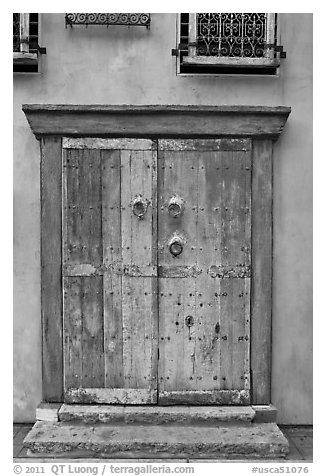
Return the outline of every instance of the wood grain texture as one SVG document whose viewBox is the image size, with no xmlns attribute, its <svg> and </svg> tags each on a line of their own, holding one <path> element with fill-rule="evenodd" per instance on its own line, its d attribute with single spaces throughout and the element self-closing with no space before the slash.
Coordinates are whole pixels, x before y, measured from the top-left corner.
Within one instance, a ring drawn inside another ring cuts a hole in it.
<svg viewBox="0 0 326 476">
<path fill-rule="evenodd" d="M 111 142 L 112 150 L 104 148 L 64 148 L 64 218 L 63 222 L 64 246 L 64 261 L 62 270 L 64 278 L 65 366 L 65 398 L 70 401 L 97 402 L 103 398 L 110 403 L 153 403 L 157 372 L 157 356 L 156 253 L 156 151 L 143 150 L 143 141 L 138 141 L 134 151 L 122 148 L 127 144 L 124 140 Z M 132 212 L 132 200 L 138 193 L 148 199 L 148 208 L 144 219 L 140 219 Z M 85 390 L 95 388 L 94 392 Z M 132 402 L 133 394 L 136 400 Z"/>
<path fill-rule="evenodd" d="M 63 150 L 63 264 L 84 264 L 93 267 L 102 265 L 102 201 L 101 178 L 101 150 Z M 66 389 L 76 385 L 76 380 L 81 387 L 99 386 L 104 385 L 103 313 L 103 290 L 102 277 L 90 274 L 86 276 L 72 278 L 68 277 L 63 279 L 64 300 L 63 304 L 64 334 L 64 359 L 65 365 L 64 380 Z"/>
<path fill-rule="evenodd" d="M 41 283 L 43 348 L 42 352 L 43 388 L 43 401 L 48 402 L 62 402 L 63 390 L 62 324 L 62 313 L 61 254 L 61 219 L 62 215 L 61 206 L 62 167 L 61 150 L 61 138 L 45 138 L 41 142 Z"/>
<path fill-rule="evenodd" d="M 245 106 L 136 106 L 126 105 L 122 106 L 44 105 L 23 105 L 23 109 L 32 130 L 38 138 L 45 135 L 112 137 L 166 137 L 211 137 L 215 136 L 224 137 L 237 137 L 268 136 L 276 138 L 280 135 L 291 109 L 287 107 Z"/>
<path fill-rule="evenodd" d="M 116 150 L 114 151 L 123 150 L 152 150 L 156 148 L 156 144 L 152 140 L 140 139 L 107 139 L 90 137 L 82 138 L 70 138 L 64 137 L 62 144 L 63 148 L 80 149 L 99 149 Z"/>
<path fill-rule="evenodd" d="M 253 144 L 252 200 L 252 281 L 251 300 L 252 304 L 251 315 L 251 358 L 252 380 L 252 404 L 270 404 L 271 370 L 271 325 L 272 303 L 272 144 L 270 140 L 255 140 Z"/>
<path fill-rule="evenodd" d="M 100 404 L 104 403 L 129 405 L 127 404 L 154 404 L 157 400 L 157 394 L 156 390 L 128 388 L 69 388 L 65 393 L 65 401 L 68 403 L 96 403 Z"/>
<path fill-rule="evenodd" d="M 122 310 L 122 276 L 112 271 L 104 273 L 103 278 L 103 309 L 104 331 L 105 385 L 105 387 L 117 388 L 124 386 L 123 371 L 123 333 Z M 120 214 L 121 204 L 121 174 L 120 149 L 102 151 L 102 235 L 103 257 L 103 265 L 109 267 L 116 261 L 121 262 L 122 253 L 121 246 L 121 218 Z"/>
<path fill-rule="evenodd" d="M 227 139 L 193 139 L 195 140 L 187 139 L 161 139 L 158 143 L 159 150 L 183 150 L 206 151 L 210 150 L 214 151 L 223 150 L 251 150 L 251 139 L 233 139 L 229 138 Z"/>
<path fill-rule="evenodd" d="M 145 388 L 152 389 L 156 388 L 157 376 L 157 332 L 156 257 L 157 252 L 156 237 L 156 153 L 151 151 L 144 151 L 140 150 L 128 151 L 122 150 L 121 155 L 121 218 L 122 260 L 123 266 L 139 268 L 150 267 L 155 271 L 155 277 L 136 277 L 122 276 L 123 356 L 123 373 L 126 384 L 129 388 Z M 133 201 L 138 195 L 148 202 L 147 210 L 143 218 L 139 219 L 133 212 Z"/>
<path fill-rule="evenodd" d="M 233 152 L 231 153 L 223 153 L 221 158 L 222 188 L 222 197 L 220 205 L 221 230 L 220 235 L 221 264 L 225 266 L 231 265 L 240 266 L 250 266 L 251 256 L 251 152 Z M 221 326 L 221 381 L 223 389 L 244 388 L 248 383 L 248 357 L 250 346 L 250 336 L 244 332 L 248 329 L 246 309 L 250 308 L 250 293 L 247 288 L 250 284 L 250 278 L 242 279 L 236 277 L 232 279 L 220 279 Z"/>
<path fill-rule="evenodd" d="M 251 207 L 251 151 L 212 150 L 212 143 L 206 146 L 203 139 L 199 152 L 192 150 L 192 143 L 188 149 L 184 140 L 182 146 L 164 150 L 164 141 L 159 141 L 158 219 L 159 239 L 159 306 L 160 315 L 159 340 L 160 351 L 159 370 L 160 394 L 177 391 L 190 392 L 197 404 L 202 399 L 208 401 L 207 392 L 248 390 L 250 385 L 249 376 L 250 275 Z M 169 198 L 175 194 L 180 195 L 186 204 L 183 213 L 177 218 L 168 215 Z M 176 233 L 184 238 L 184 249 L 181 255 L 173 258 L 168 247 L 169 239 Z M 192 320 L 188 326 L 187 319 L 190 315 Z M 190 396 L 187 403 L 193 403 Z M 213 268 L 218 271 L 209 273 Z"/>
<path fill-rule="evenodd" d="M 159 393 L 159 401 L 161 405 L 189 404 L 192 405 L 246 405 L 250 404 L 250 390 L 215 390 L 213 391 L 165 391 Z"/>
</svg>

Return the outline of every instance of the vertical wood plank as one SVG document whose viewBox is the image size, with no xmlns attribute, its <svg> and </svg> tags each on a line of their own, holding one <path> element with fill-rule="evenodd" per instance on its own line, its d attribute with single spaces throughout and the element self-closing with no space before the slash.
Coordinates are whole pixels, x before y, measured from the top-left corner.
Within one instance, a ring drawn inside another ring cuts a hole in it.
<svg viewBox="0 0 326 476">
<path fill-rule="evenodd" d="M 160 359 L 159 365 L 160 391 L 199 391 L 240 390 L 249 388 L 248 373 L 249 356 L 250 294 L 250 278 L 213 278 L 207 272 L 212 265 L 233 266 L 250 265 L 251 217 L 251 151 L 205 150 L 204 145 L 200 151 L 180 150 L 178 140 L 174 150 L 159 150 L 158 210 L 159 218 L 159 265 L 171 269 L 171 278 L 159 278 L 160 327 L 159 331 Z M 169 252 L 167 245 L 169 238 L 177 231 L 184 235 L 186 242 L 182 254 L 175 259 Z M 170 196 L 176 193 L 185 200 L 185 210 L 178 219 L 169 217 L 167 207 Z M 173 267 L 195 265 L 203 271 L 195 278 L 191 277 L 179 278 L 173 277 Z M 188 327 L 184 321 L 189 314 L 194 322 Z"/>
<path fill-rule="evenodd" d="M 159 243 L 158 264 L 164 266 L 197 265 L 197 225 L 198 201 L 197 158 L 193 152 L 159 150 L 158 171 L 158 237 Z M 195 354 L 197 321 L 196 316 L 196 278 L 166 278 L 159 279 L 159 337 L 160 359 L 159 363 L 160 391 L 179 389 L 192 390 L 196 385 L 196 365 Z M 176 193 L 182 197 L 185 202 L 185 207 L 182 215 L 176 218 L 169 216 L 168 209 L 169 200 Z M 174 233 L 180 234 L 185 240 L 183 252 L 179 256 L 175 257 L 170 253 L 168 245 Z M 193 322 L 191 326 L 186 325 L 186 316 L 192 316 Z"/>
<path fill-rule="evenodd" d="M 102 264 L 102 204 L 101 167 L 101 150 L 91 150 L 65 149 L 63 158 L 64 176 L 63 211 L 64 263 L 75 264 L 90 264 L 95 267 Z M 79 374 L 81 359 L 81 385 L 85 387 L 102 387 L 104 383 L 103 289 L 102 276 L 91 276 L 79 277 L 73 280 L 69 277 L 64 278 L 64 307 L 65 355 L 65 389 L 72 388 Z M 71 287 L 69 280 L 73 281 Z"/>
<path fill-rule="evenodd" d="M 127 151 L 121 150 L 121 207 L 122 265 L 147 266 L 155 266 L 157 250 L 156 240 L 156 152 L 145 150 Z M 131 388 L 156 388 L 157 350 L 157 330 L 156 278 L 146 277 L 131 277 L 122 275 L 122 309 L 123 331 L 123 368 L 125 385 Z M 142 220 L 134 215 L 132 205 L 135 198 L 140 197 L 148 202 L 147 210 Z"/>
<path fill-rule="evenodd" d="M 80 287 L 81 282 L 79 277 L 73 278 L 65 277 L 63 278 L 64 298 L 63 302 L 64 316 L 64 383 L 65 391 L 71 387 L 77 388 L 82 387 L 83 381 L 83 352 L 82 339 L 83 335 L 82 320 L 81 290 Z"/>
<path fill-rule="evenodd" d="M 221 264 L 220 233 L 220 205 L 222 189 L 221 184 L 221 151 L 201 151 L 197 156 L 198 168 L 198 204 L 197 245 L 197 264 L 204 272 L 196 278 L 197 290 L 197 319 L 198 323 L 196 337 L 196 350 L 195 354 L 197 374 L 196 389 L 201 390 L 213 389 L 217 390 L 221 388 L 220 361 L 220 331 L 217 332 L 220 321 L 220 280 L 211 278 L 206 272 L 212 264 Z"/>
<path fill-rule="evenodd" d="M 62 241 L 61 232 L 62 206 L 61 208 L 62 169 L 61 138 L 47 137 L 41 140 L 41 283 L 43 352 L 42 364 L 43 372 L 43 400 L 47 402 L 61 402 L 63 397 L 63 360 L 62 337 L 62 298 L 61 265 L 62 258 L 61 245 Z"/>
<path fill-rule="evenodd" d="M 221 205 L 222 228 L 221 241 L 221 249 L 222 265 L 237 265 L 250 264 L 251 216 L 250 212 L 251 194 L 251 152 L 234 151 L 230 153 L 224 153 L 222 163 L 223 185 L 223 199 Z M 222 308 L 221 317 L 221 361 L 222 385 L 224 389 L 244 388 L 248 374 L 247 368 L 249 347 L 250 345 L 249 336 L 246 332 L 247 309 L 250 305 L 250 295 L 247 289 L 248 285 L 245 279 L 231 278 L 233 279 L 222 279 L 220 296 Z"/>
<path fill-rule="evenodd" d="M 251 301 L 252 305 L 251 318 L 251 358 L 252 380 L 252 404 L 270 404 L 271 354 L 271 321 L 272 299 L 272 143 L 270 139 L 261 140 L 255 139 L 253 143 L 252 199 L 252 280 Z"/>
<path fill-rule="evenodd" d="M 124 387 L 123 371 L 123 340 L 122 317 L 122 276 L 111 271 L 103 274 L 103 294 L 104 344 L 105 366 L 105 387 L 110 388 L 120 388 Z M 102 229 L 103 251 L 103 261 L 104 265 L 108 265 L 116 261 L 121 261 L 121 188 L 120 184 L 121 178 L 120 150 L 102 150 Z"/>
<path fill-rule="evenodd" d="M 102 277 L 93 276 L 89 277 L 80 277 L 81 306 L 82 328 L 82 386 L 85 388 L 99 388 L 104 387 L 104 350 L 103 346 L 104 340 L 103 317 L 103 282 Z"/>
<path fill-rule="evenodd" d="M 64 168 L 65 172 L 64 203 L 64 263 L 74 264 L 87 263 L 97 266 L 102 265 L 102 229 L 101 210 L 102 206 L 101 191 L 101 161 L 100 150 L 90 149 L 91 150 L 65 149 L 64 152 L 65 159 Z"/>
</svg>

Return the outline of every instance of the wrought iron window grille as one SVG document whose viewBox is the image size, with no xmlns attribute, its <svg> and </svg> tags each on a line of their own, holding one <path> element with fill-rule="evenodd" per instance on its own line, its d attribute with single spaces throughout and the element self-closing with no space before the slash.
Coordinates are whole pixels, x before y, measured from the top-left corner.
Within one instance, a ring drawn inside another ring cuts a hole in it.
<svg viewBox="0 0 326 476">
<path fill-rule="evenodd" d="M 108 27 L 113 25 L 136 26 L 144 26 L 149 29 L 151 20 L 149 13 L 65 13 L 65 26 L 73 27 L 73 25 L 83 25 L 87 27 L 89 25 L 103 25 Z"/>
<path fill-rule="evenodd" d="M 39 46 L 39 13 L 13 13 L 13 54 L 14 72 L 38 72 L 38 61 L 39 55 L 46 54 L 46 48 Z"/>
<path fill-rule="evenodd" d="M 223 69 L 228 72 L 241 69 L 241 73 L 249 69 L 259 70 L 263 69 L 268 70 L 277 68 L 280 64 L 280 59 L 286 57 L 283 47 L 277 44 L 277 15 L 273 13 L 185 13 L 179 15 L 179 43 L 176 49 L 172 49 L 172 55 L 177 56 L 181 72 L 211 72 L 214 67 L 216 71 Z"/>
</svg>

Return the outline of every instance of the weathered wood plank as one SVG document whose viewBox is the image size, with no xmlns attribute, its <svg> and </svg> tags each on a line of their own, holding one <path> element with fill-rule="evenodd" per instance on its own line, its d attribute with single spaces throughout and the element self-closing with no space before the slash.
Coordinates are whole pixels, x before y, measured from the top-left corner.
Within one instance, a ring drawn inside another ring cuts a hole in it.
<svg viewBox="0 0 326 476">
<path fill-rule="evenodd" d="M 32 130 L 37 137 L 44 135 L 111 137 L 163 137 L 163 138 L 184 136 L 189 138 L 194 137 L 239 137 L 268 136 L 276 138 L 280 135 L 291 109 L 287 107 L 247 106 L 135 106 L 126 105 L 122 106 L 84 105 L 26 105 L 22 106 Z"/>
<path fill-rule="evenodd" d="M 108 139 L 92 137 L 78 138 L 74 138 L 64 137 L 62 143 L 62 148 L 79 149 L 94 149 L 123 150 L 152 150 L 156 148 L 156 144 L 152 140 L 144 139 L 129 139 L 125 138 L 113 139 Z"/>
<path fill-rule="evenodd" d="M 159 393 L 159 401 L 161 405 L 185 404 L 198 405 L 248 405 L 250 402 L 250 394 L 249 390 L 226 390 L 200 391 L 187 390 L 185 391 L 165 391 Z"/>
<path fill-rule="evenodd" d="M 76 277 L 76 278 L 63 278 L 64 290 L 64 327 L 65 389 L 72 387 L 89 386 L 100 386 L 104 384 L 104 361 L 103 336 L 102 277 Z"/>
<path fill-rule="evenodd" d="M 102 277 L 83 277 L 78 278 L 81 282 L 81 307 L 82 329 L 82 387 L 104 387 L 105 376 L 104 363 L 104 340 L 103 307 L 103 281 Z"/>
<path fill-rule="evenodd" d="M 223 182 L 223 198 L 221 204 L 221 253 L 222 265 L 227 266 L 232 265 L 244 270 L 242 277 L 250 276 L 250 199 L 251 189 L 250 185 L 251 169 L 251 160 L 250 153 L 244 152 L 233 152 L 229 154 L 223 154 L 222 166 Z M 222 279 L 220 292 L 221 306 L 221 359 L 222 389 L 243 388 L 249 384 L 247 366 L 247 358 L 249 346 L 249 336 L 245 333 L 247 309 L 250 305 L 250 293 L 246 292 L 246 279 L 235 278 L 230 280 Z"/>
<path fill-rule="evenodd" d="M 105 265 L 95 266 L 91 264 L 87 263 L 75 264 L 67 264 L 63 265 L 63 276 L 101 276 L 107 274 L 105 273 L 135 277 L 153 277 L 157 276 L 157 267 L 148 265 L 125 265 L 120 261 L 113 261 L 115 262 Z"/>
<path fill-rule="evenodd" d="M 205 271 L 204 270 L 194 265 L 186 266 L 174 266 L 170 265 L 172 266 L 159 266 L 158 269 L 158 276 L 161 278 L 177 278 L 196 277 L 203 273 Z"/>
<path fill-rule="evenodd" d="M 220 263 L 219 231 L 219 208 L 221 189 L 221 177 L 220 171 L 221 152 L 217 150 L 199 152 L 197 160 L 198 199 L 197 228 L 197 264 L 205 269 L 205 273 L 199 276 L 196 283 L 197 299 L 196 311 L 198 323 L 196 337 L 195 361 L 197 377 L 196 390 L 217 390 L 221 389 L 220 360 L 220 307 L 218 298 L 220 286 L 219 280 L 211 279 L 207 273 L 213 263 Z"/>
<path fill-rule="evenodd" d="M 62 216 L 61 203 L 62 171 L 61 138 L 46 138 L 41 141 L 41 283 L 43 348 L 42 352 L 43 388 L 43 401 L 48 402 L 62 402 L 63 388 L 63 361 L 62 338 L 62 298 L 61 267 L 62 253 L 61 222 Z"/>
<path fill-rule="evenodd" d="M 193 152 L 189 155 L 187 151 L 172 151 L 158 150 L 158 217 L 159 247 L 158 262 L 160 271 L 165 270 L 165 275 L 169 274 L 166 270 L 171 267 L 171 272 L 175 273 L 176 269 L 196 269 L 196 255 L 197 235 L 196 231 L 197 199 L 198 192 L 196 176 L 196 158 Z M 195 354 L 195 329 L 197 325 L 195 313 L 196 287 L 195 279 L 164 278 L 159 280 L 159 313 L 160 317 L 159 334 L 160 357 L 159 364 L 160 390 L 194 389 L 196 384 L 194 360 Z M 178 217 L 170 217 L 168 210 L 169 201 L 176 192 L 185 200 L 185 207 L 183 213 Z M 169 252 L 169 242 L 175 233 L 184 238 L 184 250 L 179 256 L 175 257 Z M 187 316 L 192 316 L 194 322 L 189 326 L 185 325 Z"/>
<path fill-rule="evenodd" d="M 252 273 L 253 277 L 252 281 L 251 300 L 252 304 L 251 315 L 252 324 L 251 341 L 252 396 L 254 404 L 270 404 L 271 354 L 271 323 L 272 301 L 272 144 L 271 140 L 255 140 L 253 144 L 252 198 Z"/>
<path fill-rule="evenodd" d="M 83 369 L 82 365 L 83 361 L 82 336 L 82 329 L 81 278 L 67 278 L 63 277 L 63 297 L 63 316 L 64 352 L 64 386 L 65 390 L 70 387 L 78 387 L 82 386 Z"/>
<path fill-rule="evenodd" d="M 234 150 L 251 150 L 251 139 L 233 139 L 229 138 L 227 139 L 193 139 L 195 140 L 187 139 L 160 139 L 158 143 L 159 150 L 184 150 L 203 151 Z"/>
<path fill-rule="evenodd" d="M 102 263 L 102 198 L 101 175 L 101 150 L 73 150 L 64 149 L 64 182 L 63 215 L 64 263 L 80 266 L 86 264 L 89 269 L 99 267 Z M 101 276 L 91 275 L 85 277 L 85 273 L 80 277 L 64 279 L 64 297 L 65 357 L 65 388 L 76 386 L 76 378 L 79 385 L 90 386 L 100 386 L 104 384 L 103 314 L 103 285 Z M 74 287 L 73 293 L 69 286 L 70 282 Z"/>
<path fill-rule="evenodd" d="M 121 261 L 122 254 L 121 247 L 121 223 L 120 219 L 121 205 L 121 181 L 120 150 L 107 150 L 102 152 L 102 232 L 103 254 L 103 268 L 109 269 L 114 266 L 115 261 Z M 111 387 L 116 388 L 124 386 L 123 371 L 123 334 L 122 311 L 122 284 L 121 275 L 114 272 L 105 272 L 103 276 L 103 311 L 104 329 L 105 387 Z"/>
<path fill-rule="evenodd" d="M 136 151 L 121 151 L 122 174 L 121 179 L 121 204 L 122 262 L 123 268 L 135 269 L 134 277 L 130 277 L 124 272 L 122 278 L 122 305 L 123 327 L 123 369 L 125 382 L 128 387 L 141 388 L 156 388 L 157 352 L 157 326 L 156 279 L 150 277 L 157 277 L 156 256 L 156 192 L 156 153 L 151 151 L 134 150 Z M 133 209 L 134 201 L 145 199 L 148 207 L 142 219 L 135 215 Z M 141 271 L 147 269 L 147 277 L 142 277 Z"/>
<path fill-rule="evenodd" d="M 160 359 L 159 365 L 160 391 L 186 390 L 191 391 L 236 390 L 249 389 L 249 374 L 248 363 L 249 335 L 245 333 L 246 317 L 250 311 L 250 294 L 245 292 L 250 275 L 250 199 L 251 151 L 237 151 L 205 150 L 197 151 L 178 149 L 167 151 L 163 149 L 164 141 L 159 141 L 159 268 L 160 286 Z M 168 199 L 174 194 L 180 195 L 185 203 L 183 213 L 176 218 L 168 215 Z M 170 254 L 167 244 L 175 232 L 186 239 L 182 255 L 174 257 Z M 185 322 L 190 315 L 190 326 Z"/>
<path fill-rule="evenodd" d="M 131 404 L 154 404 L 157 400 L 157 390 L 129 388 L 70 388 L 65 391 L 65 401 L 68 403 L 99 403 L 122 404 L 126 405 Z"/>
<path fill-rule="evenodd" d="M 65 187 L 63 227 L 64 235 L 64 264 L 75 264 L 86 263 L 98 266 L 102 264 L 102 242 L 100 237 L 102 232 L 101 207 L 101 162 L 100 151 L 96 150 L 64 150 L 64 154 L 66 158 L 64 165 L 64 181 Z"/>
</svg>

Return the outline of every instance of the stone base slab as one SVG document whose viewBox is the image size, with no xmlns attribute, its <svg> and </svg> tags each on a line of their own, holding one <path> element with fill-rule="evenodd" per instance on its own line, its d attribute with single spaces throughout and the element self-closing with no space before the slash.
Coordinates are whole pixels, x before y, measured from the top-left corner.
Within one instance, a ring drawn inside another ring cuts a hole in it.
<svg viewBox="0 0 326 476">
<path fill-rule="evenodd" d="M 128 423 L 155 424 L 181 424 L 204 423 L 214 424 L 220 422 L 251 422 L 255 416 L 255 412 L 251 407 L 225 406 L 186 406 L 182 405 L 178 406 L 163 407 L 155 406 L 127 406 L 93 405 L 71 405 L 63 404 L 60 409 L 59 414 L 59 420 L 63 422 L 74 421 L 81 421 L 85 423 L 94 423 L 98 422 L 109 423 L 119 422 Z"/>
<path fill-rule="evenodd" d="M 24 445 L 29 451 L 29 455 L 43 457 L 53 455 L 57 457 L 70 456 L 74 458 L 87 457 L 114 458 L 180 458 L 249 459 L 271 459 L 285 457 L 289 450 L 288 442 L 275 423 L 253 423 L 248 425 L 221 423 L 215 426 L 189 425 L 171 425 L 109 424 L 97 423 L 93 425 L 79 423 L 75 424 L 60 422 L 56 423 L 38 421 L 24 440 Z"/>
</svg>

